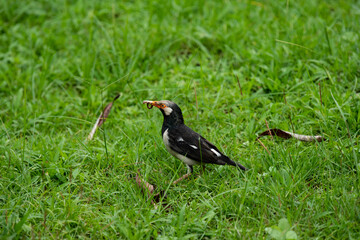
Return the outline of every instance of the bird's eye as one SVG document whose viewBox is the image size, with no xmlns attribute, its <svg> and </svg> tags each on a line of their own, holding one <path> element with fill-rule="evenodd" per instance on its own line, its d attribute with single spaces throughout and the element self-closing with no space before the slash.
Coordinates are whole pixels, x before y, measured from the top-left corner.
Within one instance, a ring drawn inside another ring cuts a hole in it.
<svg viewBox="0 0 360 240">
<path fill-rule="evenodd" d="M 164 108 L 167 107 L 163 104 L 161 104 L 161 108 Z"/>
</svg>

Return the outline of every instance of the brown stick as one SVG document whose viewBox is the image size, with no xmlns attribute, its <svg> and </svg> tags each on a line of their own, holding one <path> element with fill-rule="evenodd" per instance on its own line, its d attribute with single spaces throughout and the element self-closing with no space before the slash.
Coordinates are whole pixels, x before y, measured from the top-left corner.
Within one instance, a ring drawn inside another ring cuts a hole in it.
<svg viewBox="0 0 360 240">
<path fill-rule="evenodd" d="M 242 97 L 243 95 L 242 90 L 238 76 L 236 75 L 237 80 L 240 91 Z"/>
<path fill-rule="evenodd" d="M 292 122 L 291 113 L 290 111 L 289 117 L 292 128 L 294 134 L 295 133 L 294 126 Z"/>
<path fill-rule="evenodd" d="M 273 141 L 274 139 L 270 130 L 267 120 L 265 118 L 265 122 L 268 130 L 272 139 Z"/>
<path fill-rule="evenodd" d="M 47 213 L 46 209 L 44 209 L 43 223 L 44 229 L 48 228 L 46 227 Z"/>
<path fill-rule="evenodd" d="M 101 232 L 106 229 L 115 222 L 113 221 L 103 227 L 100 231 Z"/>
<path fill-rule="evenodd" d="M 282 205 L 279 193 L 278 196 L 278 200 L 280 209 Z"/>
<path fill-rule="evenodd" d="M 285 92 L 283 92 L 284 101 L 287 106 L 287 100 L 286 99 Z"/>
<path fill-rule="evenodd" d="M 9 160 L 8 165 L 8 169 L 10 169 L 11 159 L 11 152 L 9 150 L 8 154 L 9 152 Z"/>
<path fill-rule="evenodd" d="M 319 93 L 320 97 L 321 107 L 323 105 L 322 100 L 321 86 L 321 79 L 318 84 L 319 86 Z"/>
<path fill-rule="evenodd" d="M 294 127 L 292 122 L 291 113 L 290 111 L 289 118 L 292 128 L 293 132 L 295 133 Z M 285 92 L 283 92 L 284 100 L 284 101 L 287 106 L 287 102 Z M 291 110 L 291 107 L 290 108 Z"/>
<path fill-rule="evenodd" d="M 184 175 L 178 179 L 173 182 L 174 185 L 187 178 L 192 174 L 190 173 L 188 173 Z"/>
<path fill-rule="evenodd" d="M 257 140 L 264 148 L 268 153 L 270 156 L 271 154 L 267 148 L 260 140 L 261 139 L 257 139 Z"/>
<path fill-rule="evenodd" d="M 33 225 L 31 225 L 31 239 L 34 240 L 35 238 L 34 229 Z"/>
</svg>

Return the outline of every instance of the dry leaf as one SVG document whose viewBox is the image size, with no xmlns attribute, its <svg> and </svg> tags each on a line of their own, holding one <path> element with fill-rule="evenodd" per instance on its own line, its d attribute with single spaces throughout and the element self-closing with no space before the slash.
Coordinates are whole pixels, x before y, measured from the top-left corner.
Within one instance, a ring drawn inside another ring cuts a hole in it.
<svg viewBox="0 0 360 240">
<path fill-rule="evenodd" d="M 93 137 L 96 131 L 106 120 L 109 114 L 114 103 L 120 96 L 120 94 L 118 94 L 113 100 L 112 102 L 107 105 L 104 109 L 102 113 L 97 120 L 94 125 L 89 135 L 88 136 L 87 140 L 91 140 Z"/>
<path fill-rule="evenodd" d="M 137 173 L 136 176 L 136 183 L 137 183 L 139 187 L 141 187 L 143 192 L 147 192 L 149 197 L 152 195 L 155 189 L 155 186 L 149 183 L 142 179 L 139 175 L 139 173 Z"/>
<path fill-rule="evenodd" d="M 258 139 L 264 136 L 277 136 L 286 139 L 294 138 L 301 141 L 311 142 L 314 141 L 320 142 L 325 140 L 326 139 L 322 136 L 317 135 L 317 136 L 306 135 L 302 135 L 285 131 L 280 129 L 270 129 L 261 133 L 257 138 Z"/>
<path fill-rule="evenodd" d="M 161 202 L 161 199 L 164 197 L 166 197 L 164 191 L 161 191 L 155 195 L 154 192 L 156 188 L 157 187 L 147 182 L 143 179 L 140 176 L 139 172 L 138 171 L 135 178 L 136 182 L 141 189 L 143 194 L 147 193 L 147 194 L 149 200 L 151 197 L 151 201 L 154 206 L 155 210 L 156 208 L 157 210 L 159 202 L 160 204 L 160 201 L 165 208 L 169 208 L 169 207 L 164 201 Z"/>
</svg>

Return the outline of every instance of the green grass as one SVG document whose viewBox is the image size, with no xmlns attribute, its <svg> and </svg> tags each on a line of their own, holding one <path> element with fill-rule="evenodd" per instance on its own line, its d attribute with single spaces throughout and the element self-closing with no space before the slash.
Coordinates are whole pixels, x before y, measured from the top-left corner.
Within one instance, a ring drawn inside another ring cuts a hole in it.
<svg viewBox="0 0 360 240">
<path fill-rule="evenodd" d="M 359 146 L 360 114 L 360 35 L 360 5 L 358 1 L 208 1 L 122 1 L 0 0 L 0 235 L 2 239 L 34 238 L 55 239 L 73 238 L 90 239 L 187 239 L 258 239 L 271 238 L 264 229 L 276 225 L 283 217 L 300 239 L 360 239 L 360 205 L 359 190 L 360 150 Z M 166 152 L 160 134 L 162 115 L 157 109 L 148 110 L 141 102 L 146 99 L 168 99 L 180 104 L 187 124 L 215 144 L 225 153 L 252 170 L 244 173 L 230 166 L 209 166 L 201 177 L 195 176 L 176 186 L 169 186 L 169 182 L 185 173 L 185 165 Z M 271 155 L 255 140 L 258 133 L 266 130 L 266 120 L 270 126 L 309 135 L 322 134 L 329 140 L 321 143 L 308 143 L 270 138 L 262 139 Z M 170 210 L 154 208 L 135 184 L 134 176 L 139 169 L 144 179 L 167 191 L 167 200 L 171 206 Z M 106 122 L 89 144 L 85 140 L 101 110 L 118 93 L 122 93 Z M 235 76 L 239 77 L 242 90 L 242 96 Z"/>
</svg>

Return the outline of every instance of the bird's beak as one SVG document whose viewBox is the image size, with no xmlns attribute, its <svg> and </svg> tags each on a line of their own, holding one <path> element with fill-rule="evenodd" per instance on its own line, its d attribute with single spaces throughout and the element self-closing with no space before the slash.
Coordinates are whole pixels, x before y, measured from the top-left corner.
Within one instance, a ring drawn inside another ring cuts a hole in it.
<svg viewBox="0 0 360 240">
<path fill-rule="evenodd" d="M 154 106 L 160 108 L 160 106 L 157 102 L 157 101 L 144 100 L 143 103 L 143 104 L 147 104 L 147 108 L 150 109 Z"/>
</svg>

